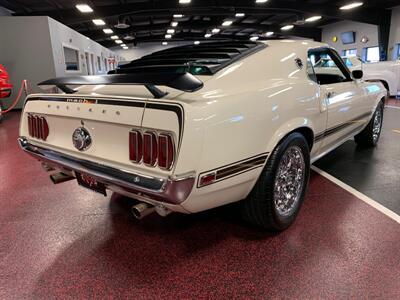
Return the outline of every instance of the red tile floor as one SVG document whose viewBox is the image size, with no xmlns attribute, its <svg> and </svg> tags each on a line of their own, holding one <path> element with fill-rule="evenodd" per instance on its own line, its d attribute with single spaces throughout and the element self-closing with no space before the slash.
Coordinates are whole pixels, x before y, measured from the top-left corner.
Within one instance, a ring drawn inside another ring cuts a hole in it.
<svg viewBox="0 0 400 300">
<path fill-rule="evenodd" d="M 400 225 L 323 177 L 313 173 L 307 198 L 294 226 L 281 234 L 273 235 L 263 232 L 240 221 L 232 207 L 226 207 L 195 215 L 171 215 L 166 218 L 153 215 L 141 221 L 133 221 L 129 214 L 131 200 L 115 195 L 106 198 L 78 187 L 74 181 L 54 186 L 36 162 L 19 150 L 16 142 L 19 113 L 10 113 L 0 127 L 0 299 L 42 299 L 127 298 L 142 299 L 215 298 L 334 299 L 353 298 L 400 299 Z"/>
</svg>

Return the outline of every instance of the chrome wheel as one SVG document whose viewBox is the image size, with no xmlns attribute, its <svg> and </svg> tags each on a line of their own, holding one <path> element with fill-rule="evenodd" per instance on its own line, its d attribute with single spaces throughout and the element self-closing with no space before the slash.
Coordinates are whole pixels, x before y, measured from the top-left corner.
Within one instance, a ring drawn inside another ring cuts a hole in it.
<svg viewBox="0 0 400 300">
<path fill-rule="evenodd" d="M 278 166 L 274 186 L 274 203 L 276 211 L 281 215 L 285 216 L 291 214 L 293 209 L 295 208 L 300 200 L 302 192 L 304 186 L 306 169 L 304 156 L 302 150 L 297 146 L 291 146 L 285 152 Z"/>
<path fill-rule="evenodd" d="M 375 143 L 378 139 L 380 135 L 382 122 L 382 114 L 381 109 L 378 109 L 375 114 L 373 125 L 373 140 Z"/>
</svg>

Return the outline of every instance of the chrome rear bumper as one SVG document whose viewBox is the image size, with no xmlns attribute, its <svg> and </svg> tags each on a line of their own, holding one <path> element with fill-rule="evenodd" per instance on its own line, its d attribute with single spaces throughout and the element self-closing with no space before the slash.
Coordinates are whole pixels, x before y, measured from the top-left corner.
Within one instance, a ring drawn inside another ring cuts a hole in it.
<svg viewBox="0 0 400 300">
<path fill-rule="evenodd" d="M 158 178 L 130 172 L 74 157 L 52 150 L 47 149 L 30 144 L 26 138 L 22 137 L 17 139 L 22 149 L 29 154 L 41 161 L 55 168 L 72 172 L 77 172 L 87 174 L 109 187 L 116 186 L 131 194 L 135 194 L 141 197 L 146 197 L 159 202 L 165 202 L 170 204 L 177 205 L 185 201 L 192 190 L 195 180 L 195 176 L 187 176 L 178 179 L 164 178 Z"/>
</svg>

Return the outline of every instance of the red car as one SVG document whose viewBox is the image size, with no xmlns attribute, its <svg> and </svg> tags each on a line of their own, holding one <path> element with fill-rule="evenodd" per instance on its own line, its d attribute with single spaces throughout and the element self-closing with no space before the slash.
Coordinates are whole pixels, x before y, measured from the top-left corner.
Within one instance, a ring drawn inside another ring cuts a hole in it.
<svg viewBox="0 0 400 300">
<path fill-rule="evenodd" d="M 10 82 L 9 76 L 6 70 L 3 65 L 0 64 L 0 123 L 2 120 L 2 113 L 4 109 L 3 103 L 1 102 L 2 98 L 6 98 L 10 96 L 13 86 Z"/>
<path fill-rule="evenodd" d="M 0 64 L 0 99 L 9 97 L 11 94 L 11 89 L 12 91 L 13 86 L 10 82 L 9 76 L 6 70 L 3 65 Z"/>
</svg>

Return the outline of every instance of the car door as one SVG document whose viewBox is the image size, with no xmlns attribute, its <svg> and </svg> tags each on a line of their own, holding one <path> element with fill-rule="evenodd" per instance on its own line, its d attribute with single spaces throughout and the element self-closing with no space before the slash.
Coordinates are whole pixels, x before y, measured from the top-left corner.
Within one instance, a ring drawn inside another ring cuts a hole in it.
<svg viewBox="0 0 400 300">
<path fill-rule="evenodd" d="M 322 143 L 320 150 L 321 153 L 334 147 L 345 139 L 349 138 L 352 134 L 358 130 L 364 125 L 367 118 L 367 112 L 369 105 L 365 100 L 366 97 L 364 89 L 361 83 L 353 80 L 349 71 L 340 57 L 335 51 L 329 48 L 317 48 L 309 51 L 309 59 L 313 64 L 317 81 L 320 85 L 321 89 L 321 113 L 324 109 L 328 111 L 328 117 L 325 131 L 316 134 L 317 139 Z"/>
</svg>

